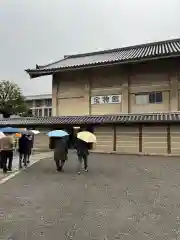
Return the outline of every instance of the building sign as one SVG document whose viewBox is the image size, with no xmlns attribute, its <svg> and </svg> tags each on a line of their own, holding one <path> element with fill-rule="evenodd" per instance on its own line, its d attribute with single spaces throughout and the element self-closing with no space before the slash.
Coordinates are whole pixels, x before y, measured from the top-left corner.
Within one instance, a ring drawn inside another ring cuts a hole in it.
<svg viewBox="0 0 180 240">
<path fill-rule="evenodd" d="M 117 104 L 121 102 L 121 95 L 106 95 L 102 96 L 95 96 L 91 97 L 91 104 L 94 104 L 92 105 L 97 104 Z"/>
</svg>

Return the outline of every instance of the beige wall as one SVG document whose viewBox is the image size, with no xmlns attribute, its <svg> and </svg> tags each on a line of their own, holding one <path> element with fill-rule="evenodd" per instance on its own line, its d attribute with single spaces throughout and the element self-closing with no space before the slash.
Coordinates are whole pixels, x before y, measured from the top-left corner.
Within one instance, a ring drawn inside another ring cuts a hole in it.
<svg viewBox="0 0 180 240">
<path fill-rule="evenodd" d="M 117 126 L 116 131 L 116 151 L 118 152 L 125 153 L 129 152 L 130 153 L 138 153 L 139 151 L 139 130 L 138 126 Z"/>
<path fill-rule="evenodd" d="M 116 68 L 93 69 L 91 75 L 91 89 L 90 93 L 92 97 L 94 96 L 115 95 L 122 95 L 123 87 L 123 83 L 125 82 L 125 78 L 124 77 L 121 73 L 119 68 L 115 67 Z M 91 114 L 93 115 L 114 114 L 118 114 L 122 112 L 122 101 L 121 103 L 115 104 L 95 104 L 91 105 Z"/>
<path fill-rule="evenodd" d="M 47 149 L 45 150 L 49 149 L 49 139 L 46 133 L 41 133 L 36 135 L 35 134 L 34 141 L 34 149 L 39 150 L 43 150 Z"/>
<path fill-rule="evenodd" d="M 56 95 L 57 100 L 52 102 L 55 104 L 57 103 L 56 107 L 56 115 L 63 116 L 85 115 L 89 115 L 89 85 L 87 77 L 83 72 L 66 72 L 58 76 L 57 74 L 55 77 L 55 81 L 56 81 L 58 86 L 57 89 L 57 97 Z M 54 93 L 53 98 L 55 95 Z"/>
<path fill-rule="evenodd" d="M 107 152 L 113 151 L 114 139 L 116 139 L 116 151 L 119 153 L 126 153 L 135 154 L 139 153 L 140 147 L 142 145 L 142 154 L 147 154 L 164 155 L 168 154 L 168 140 L 167 125 L 144 125 L 140 129 L 138 125 L 131 126 L 125 125 L 116 125 L 116 138 L 114 138 L 114 134 L 113 127 L 109 126 L 97 126 L 95 132 L 97 136 L 97 145 L 96 150 L 100 151 Z M 173 154 L 180 155 L 180 125 L 170 125 L 170 137 L 169 139 L 170 143 L 170 153 Z M 142 133 L 138 131 L 142 128 Z"/>
<path fill-rule="evenodd" d="M 180 126 L 171 126 L 171 150 L 172 154 L 180 154 Z"/>
<path fill-rule="evenodd" d="M 148 153 L 163 154 L 167 153 L 167 126 L 143 126 L 142 131 L 142 152 L 144 153 Z"/>
<path fill-rule="evenodd" d="M 115 114 L 133 112 L 131 113 L 148 112 L 179 111 L 180 95 L 179 93 L 180 89 L 179 74 L 177 69 L 173 69 L 173 66 L 177 66 L 172 62 L 167 62 L 170 60 L 162 60 L 157 62 L 150 62 L 139 64 L 135 64 L 128 68 L 122 65 L 118 66 L 102 68 L 96 68 L 89 70 L 64 72 L 57 74 L 53 77 L 53 115 L 86 115 L 93 114 L 91 115 Z M 145 104 L 140 105 L 135 103 L 135 94 L 152 92 L 153 91 L 162 91 L 163 97 L 163 102 L 156 104 Z M 114 95 L 116 94 L 121 95 L 123 101 L 119 104 L 107 104 L 91 105 L 91 96 Z"/>
<path fill-rule="evenodd" d="M 95 134 L 97 139 L 97 143 L 95 147 L 95 150 L 103 151 L 108 152 L 109 150 L 109 152 L 113 151 L 113 141 L 114 137 L 113 126 L 108 126 L 110 127 L 106 126 L 107 127 L 101 126 L 99 126 L 94 129 L 94 134 Z"/>
<path fill-rule="evenodd" d="M 169 79 L 167 74 L 157 73 L 137 73 L 135 76 L 135 74 L 131 77 L 130 92 L 130 110 L 132 113 L 145 112 L 155 112 L 168 111 L 170 110 L 169 99 Z M 152 92 L 153 91 L 161 91 L 162 93 L 163 102 L 162 103 L 154 104 L 141 104 L 143 105 L 136 104 L 135 99 L 135 94 Z"/>
</svg>

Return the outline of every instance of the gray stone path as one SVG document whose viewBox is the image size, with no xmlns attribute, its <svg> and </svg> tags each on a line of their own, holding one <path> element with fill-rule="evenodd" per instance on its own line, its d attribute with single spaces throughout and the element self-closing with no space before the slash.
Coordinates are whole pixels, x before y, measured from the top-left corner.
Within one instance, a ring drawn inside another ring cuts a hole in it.
<svg viewBox="0 0 180 240">
<path fill-rule="evenodd" d="M 74 154 L 70 154 L 64 173 L 56 173 L 52 159 L 43 160 L 35 164 L 4 184 L 0 185 L 0 239 L 27 240 L 43 239 L 44 240 L 58 239 L 93 240 L 109 239 L 132 240 L 168 240 L 172 240 L 179 239 L 180 223 L 180 160 L 175 158 L 126 156 L 95 154 L 90 157 L 90 169 L 89 173 L 83 173 L 79 176 L 75 172 L 76 163 Z"/>
<path fill-rule="evenodd" d="M 12 172 L 8 172 L 7 174 L 4 174 L 0 168 L 0 180 L 4 178 L 14 172 L 18 171 L 19 169 L 19 158 L 18 153 L 14 153 L 12 167 Z M 30 160 L 31 162 L 32 163 L 38 159 L 44 158 L 52 156 L 52 153 L 50 152 L 45 152 L 41 153 L 33 153 Z"/>
</svg>

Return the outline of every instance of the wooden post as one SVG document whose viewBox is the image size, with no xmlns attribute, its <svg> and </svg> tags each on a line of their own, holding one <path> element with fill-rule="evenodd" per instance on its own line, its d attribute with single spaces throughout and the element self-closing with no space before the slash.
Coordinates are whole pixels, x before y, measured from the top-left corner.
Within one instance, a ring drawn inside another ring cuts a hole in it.
<svg viewBox="0 0 180 240">
<path fill-rule="evenodd" d="M 92 87 L 92 80 L 93 74 L 91 69 L 88 69 L 86 74 L 88 75 L 88 80 L 87 78 L 88 84 L 88 88 L 89 102 L 88 106 L 89 108 L 89 112 L 88 110 L 89 115 L 92 115 L 92 110 L 91 101 Z"/>
<path fill-rule="evenodd" d="M 169 123 L 167 126 L 167 153 L 170 154 L 171 152 L 171 126 Z"/>
<path fill-rule="evenodd" d="M 92 82 L 91 77 L 88 81 L 89 83 L 89 115 L 93 114 L 92 113 L 92 109 L 91 111 L 92 108 L 91 103 L 91 94 Z M 90 74 L 90 76 L 91 76 L 91 75 Z"/>
<path fill-rule="evenodd" d="M 141 123 L 139 126 L 139 152 L 142 152 L 142 139 L 143 141 L 142 137 L 143 139 L 142 135 L 142 131 L 143 127 Z"/>
<path fill-rule="evenodd" d="M 113 151 L 116 151 L 116 142 L 117 136 L 116 138 L 117 132 L 116 133 L 117 128 L 116 130 L 116 124 L 113 124 Z"/>
</svg>

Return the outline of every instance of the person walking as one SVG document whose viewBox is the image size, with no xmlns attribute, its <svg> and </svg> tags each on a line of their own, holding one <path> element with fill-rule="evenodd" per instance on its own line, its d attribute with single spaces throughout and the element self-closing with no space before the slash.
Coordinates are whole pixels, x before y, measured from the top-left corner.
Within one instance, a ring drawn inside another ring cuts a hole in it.
<svg viewBox="0 0 180 240">
<path fill-rule="evenodd" d="M 62 171 L 66 160 L 67 160 L 68 152 L 68 146 L 66 138 L 57 138 L 52 140 L 54 140 L 53 146 L 54 150 L 54 160 L 56 164 L 57 171 Z"/>
<path fill-rule="evenodd" d="M 1 157 L 3 172 L 6 173 L 8 172 L 6 171 L 12 171 L 13 152 L 13 138 L 11 134 L 6 134 L 6 136 L 5 137 L 1 139 L 0 144 L 1 153 Z"/>
<path fill-rule="evenodd" d="M 75 147 L 77 151 L 78 163 L 78 167 L 77 171 L 79 175 L 80 173 L 80 171 L 82 167 L 82 161 L 84 162 L 84 166 L 85 172 L 88 172 L 88 158 L 89 152 L 88 147 L 88 143 L 85 142 L 79 139 L 76 139 Z"/>
<path fill-rule="evenodd" d="M 30 162 L 30 157 L 32 153 L 32 151 L 34 140 L 34 135 L 28 135 L 26 136 L 29 141 L 28 146 L 27 160 L 27 164 L 31 163 Z"/>
<path fill-rule="evenodd" d="M 28 137 L 28 135 L 27 137 L 24 133 L 19 139 L 18 147 L 19 155 L 19 167 L 21 170 L 22 166 L 22 162 L 23 162 L 25 167 L 27 166 L 28 160 L 29 155 L 30 157 L 31 147 L 31 142 Z"/>
</svg>

